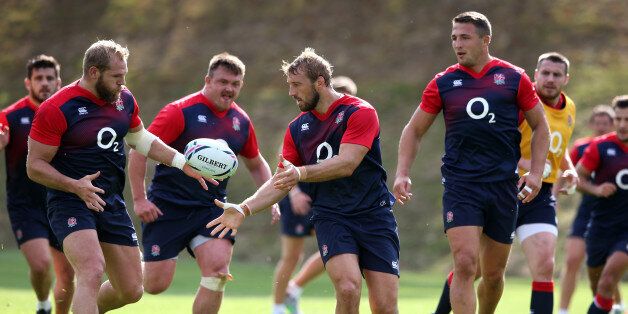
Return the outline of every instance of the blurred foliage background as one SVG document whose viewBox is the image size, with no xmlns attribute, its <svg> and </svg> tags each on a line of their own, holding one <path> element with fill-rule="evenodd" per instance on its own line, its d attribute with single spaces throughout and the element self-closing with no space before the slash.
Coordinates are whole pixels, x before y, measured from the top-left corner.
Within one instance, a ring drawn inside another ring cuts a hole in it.
<svg viewBox="0 0 628 314">
<path fill-rule="evenodd" d="M 590 108 L 598 103 L 608 103 L 614 95 L 627 92 L 628 70 L 628 7 L 623 0 L 588 1 L 584 0 L 459 1 L 373 0 L 322 1 L 288 0 L 273 1 L 129 0 L 87 1 L 65 0 L 50 1 L 42 0 L 24 1 L 6 0 L 0 2 L 0 88 L 0 107 L 5 107 L 24 95 L 25 62 L 32 56 L 42 53 L 54 56 L 61 62 L 64 85 L 80 78 L 83 52 L 97 39 L 113 39 L 129 47 L 131 52 L 127 82 L 139 102 L 144 123 L 148 125 L 162 106 L 201 88 L 209 59 L 214 54 L 225 51 L 238 55 L 247 65 L 245 85 L 237 102 L 248 112 L 255 124 L 262 152 L 271 165 L 276 164 L 276 153 L 287 123 L 297 114 L 298 108 L 288 95 L 284 77 L 279 70 L 282 60 L 291 60 L 306 46 L 312 47 L 331 61 L 337 75 L 348 75 L 358 83 L 358 95 L 373 104 L 379 112 L 385 166 L 392 186 L 399 135 L 403 127 L 418 104 L 422 90 L 433 76 L 456 61 L 450 45 L 451 18 L 462 11 L 475 10 L 487 14 L 493 25 L 492 54 L 525 68 L 532 78 L 538 55 L 548 51 L 559 51 L 569 57 L 572 63 L 571 80 L 566 90 L 578 106 L 576 137 L 587 135 L 586 121 Z M 414 201 L 396 209 L 402 248 L 402 266 L 417 269 L 445 269 L 449 267 L 448 245 L 442 230 L 441 211 L 440 160 L 445 126 L 440 117 L 428 134 L 413 168 Z M 239 233 L 234 259 L 246 261 L 274 263 L 279 255 L 278 226 L 270 226 L 270 214 L 263 213 L 247 221 Z M 238 201 L 253 192 L 255 187 L 246 170 L 240 170 L 229 186 L 230 200 Z M 0 193 L 0 247 L 16 247 L 6 212 L 5 193 Z M 579 196 L 562 199 L 559 217 L 561 233 L 567 232 Z M 524 269 L 519 251 L 515 249 L 511 262 L 512 273 Z M 127 193 L 129 211 L 133 217 L 131 196 Z M 4 191 L 4 178 L 0 187 Z"/>
</svg>

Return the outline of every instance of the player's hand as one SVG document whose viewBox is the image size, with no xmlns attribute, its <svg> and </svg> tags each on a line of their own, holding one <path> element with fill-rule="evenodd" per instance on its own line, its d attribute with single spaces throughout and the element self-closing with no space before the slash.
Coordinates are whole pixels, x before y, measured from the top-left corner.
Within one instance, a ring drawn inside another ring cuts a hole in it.
<svg viewBox="0 0 628 314">
<path fill-rule="evenodd" d="M 273 225 L 280 221 L 281 215 L 280 209 L 278 205 L 277 204 L 273 204 L 271 207 L 271 225 Z"/>
<path fill-rule="evenodd" d="M 518 199 L 522 201 L 522 203 L 527 203 L 531 201 L 535 198 L 539 191 L 541 186 L 541 177 L 538 175 L 534 175 L 528 172 L 522 176 L 519 180 L 517 185 L 519 190 Z"/>
<path fill-rule="evenodd" d="M 617 188 L 615 185 L 609 182 L 605 182 L 595 187 L 594 194 L 594 195 L 598 197 L 602 197 L 606 198 L 612 195 L 616 192 Z"/>
<path fill-rule="evenodd" d="M 211 231 L 211 235 L 214 236 L 220 232 L 218 238 L 223 238 L 230 230 L 232 236 L 235 236 L 237 232 L 237 228 L 241 225 L 245 217 L 243 213 L 237 209 L 239 205 L 230 203 L 224 203 L 216 199 L 214 201 L 216 205 L 224 210 L 223 214 L 217 218 L 213 220 L 206 225 L 206 228 L 210 228 L 215 226 L 215 228 Z"/>
<path fill-rule="evenodd" d="M 289 191 L 289 196 L 290 202 L 293 213 L 297 215 L 302 215 L 302 216 L 306 215 L 310 212 L 311 208 L 311 204 L 312 200 L 309 195 L 295 188 Z"/>
<path fill-rule="evenodd" d="M 559 194 L 568 195 L 568 194 L 572 194 L 575 192 L 577 184 L 579 183 L 579 178 L 577 172 L 572 169 L 567 169 L 562 173 L 560 182 L 561 181 L 563 182 L 563 186 L 558 190 Z"/>
<path fill-rule="evenodd" d="M 207 177 L 203 177 L 199 172 L 195 170 L 187 164 L 185 164 L 182 170 L 187 175 L 195 179 L 200 183 L 204 190 L 208 190 L 208 185 L 207 187 L 206 181 L 207 181 L 214 185 L 218 185 L 220 183 L 219 182 L 212 178 Z"/>
<path fill-rule="evenodd" d="M 136 214 L 140 219 L 143 223 L 149 223 L 155 221 L 159 216 L 163 215 L 162 211 L 153 203 L 147 199 L 141 199 L 137 200 L 134 200 L 133 204 L 133 208 Z"/>
<path fill-rule="evenodd" d="M 8 144 L 9 140 L 9 135 L 8 130 L 9 132 L 9 126 L 4 124 L 0 123 L 0 149 L 1 149 Z"/>
<path fill-rule="evenodd" d="M 279 157 L 284 169 L 283 171 L 279 171 L 274 174 L 272 179 L 273 185 L 276 189 L 288 191 L 293 187 L 301 180 L 302 174 L 300 170 L 287 160 L 286 161 L 280 153 Z"/>
<path fill-rule="evenodd" d="M 91 175 L 87 175 L 78 180 L 74 181 L 74 186 L 72 190 L 77 196 L 83 200 L 88 208 L 97 212 L 101 212 L 104 211 L 104 207 L 106 204 L 98 194 L 103 194 L 106 192 L 104 190 L 94 186 L 91 182 L 101 175 L 99 171 Z"/>
<path fill-rule="evenodd" d="M 411 179 L 407 176 L 397 176 L 395 179 L 393 189 L 393 193 L 398 202 L 403 205 L 410 200 L 413 194 L 410 192 L 412 184 Z"/>
</svg>

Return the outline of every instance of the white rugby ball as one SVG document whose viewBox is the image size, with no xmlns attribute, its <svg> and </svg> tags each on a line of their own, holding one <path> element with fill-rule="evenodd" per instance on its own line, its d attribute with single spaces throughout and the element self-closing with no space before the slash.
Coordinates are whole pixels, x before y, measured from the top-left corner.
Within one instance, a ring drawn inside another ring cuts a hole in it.
<svg viewBox="0 0 628 314">
<path fill-rule="evenodd" d="M 204 176 L 219 180 L 229 178 L 236 172 L 238 165 L 237 157 L 224 140 L 220 139 L 199 138 L 191 141 L 186 146 L 184 152 L 187 164 L 198 171 Z"/>
</svg>

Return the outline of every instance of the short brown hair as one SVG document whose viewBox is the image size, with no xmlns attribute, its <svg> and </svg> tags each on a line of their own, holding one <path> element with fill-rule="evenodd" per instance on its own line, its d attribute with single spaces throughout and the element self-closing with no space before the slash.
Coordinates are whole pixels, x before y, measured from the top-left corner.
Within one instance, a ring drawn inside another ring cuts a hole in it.
<svg viewBox="0 0 628 314">
<path fill-rule="evenodd" d="M 357 91 L 357 86 L 354 81 L 350 78 L 346 76 L 339 76 L 337 77 L 332 77 L 331 81 L 331 85 L 336 91 L 349 94 L 352 95 L 356 95 Z"/>
<path fill-rule="evenodd" d="M 622 108 L 620 109 L 628 108 L 628 95 L 620 95 L 615 97 L 614 97 L 611 103 L 611 104 L 614 110 L 615 109 Z"/>
<path fill-rule="evenodd" d="M 612 124 L 612 122 L 615 116 L 615 112 L 613 110 L 611 106 L 604 104 L 599 104 L 601 105 L 596 105 L 592 110 L 589 120 L 589 122 L 593 122 L 593 118 L 600 116 L 608 117 Z"/>
<path fill-rule="evenodd" d="M 222 66 L 232 73 L 236 75 L 245 75 L 245 66 L 243 62 L 236 56 L 230 54 L 226 52 L 223 52 L 212 57 L 209 63 L 207 76 L 212 77 L 214 72 L 218 67 Z"/>
<path fill-rule="evenodd" d="M 486 16 L 478 12 L 473 11 L 464 12 L 459 14 L 452 19 L 452 23 L 468 23 L 472 24 L 476 27 L 477 33 L 481 36 L 492 36 L 492 28 L 490 22 Z"/>
<path fill-rule="evenodd" d="M 27 71 L 27 78 L 30 79 L 32 75 L 33 69 L 50 68 L 54 68 L 56 77 L 59 78 L 60 76 L 60 65 L 54 57 L 42 54 L 34 57 L 28 61 L 26 65 Z"/>
<path fill-rule="evenodd" d="M 316 81 L 319 76 L 323 77 L 326 86 L 330 86 L 331 82 L 331 77 L 333 72 L 333 68 L 329 62 L 324 58 L 316 53 L 313 48 L 308 47 L 303 50 L 304 51 L 290 63 L 283 61 L 282 70 L 286 76 L 289 72 L 291 74 L 298 74 L 299 71 L 303 71 L 306 76 L 313 82 Z"/>
<path fill-rule="evenodd" d="M 548 52 L 539 56 L 537 63 L 537 69 L 538 69 L 542 61 L 548 60 L 549 61 L 556 63 L 561 63 L 565 65 L 565 74 L 568 74 L 570 65 L 570 61 L 563 55 L 557 52 Z"/>
<path fill-rule="evenodd" d="M 129 55 L 129 51 L 127 47 L 124 47 L 112 40 L 99 40 L 93 44 L 86 50 L 83 61 L 83 71 L 84 75 L 88 74 L 89 69 L 93 66 L 102 71 L 109 69 L 110 63 L 113 56 L 116 55 L 126 62 Z"/>
</svg>

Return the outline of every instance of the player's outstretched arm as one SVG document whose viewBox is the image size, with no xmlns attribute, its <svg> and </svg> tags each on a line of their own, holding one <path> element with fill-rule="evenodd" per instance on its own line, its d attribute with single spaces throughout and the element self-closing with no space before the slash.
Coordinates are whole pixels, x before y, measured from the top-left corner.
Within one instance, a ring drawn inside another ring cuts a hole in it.
<svg viewBox="0 0 628 314">
<path fill-rule="evenodd" d="M 549 126 L 541 103 L 537 103 L 532 109 L 524 112 L 525 117 L 533 132 L 531 143 L 531 159 L 530 172 L 522 176 L 518 183 L 519 188 L 523 190 L 519 195 L 523 203 L 527 203 L 534 199 L 540 190 L 542 179 L 542 175 L 549 148 Z"/>
<path fill-rule="evenodd" d="M 393 193 L 398 202 L 403 205 L 405 202 L 409 201 L 412 195 L 411 190 L 411 181 L 409 176 L 410 170 L 418 152 L 422 138 L 433 123 L 437 115 L 429 113 L 417 108 L 410 120 L 403 130 L 399 142 L 397 167 L 393 189 Z"/>
<path fill-rule="evenodd" d="M 205 178 L 198 172 L 194 170 L 188 165 L 186 163 L 185 157 L 177 151 L 164 143 L 156 136 L 151 133 L 144 128 L 143 124 L 129 130 L 129 132 L 125 138 L 126 143 L 140 153 L 158 162 L 180 169 L 187 175 L 198 180 L 202 187 L 206 190 L 208 189 L 205 180 L 206 180 L 215 185 L 219 185 L 216 180 L 209 178 Z"/>
<path fill-rule="evenodd" d="M 223 214 L 206 225 L 207 228 L 215 227 L 211 234 L 214 235 L 219 234 L 219 238 L 223 237 L 231 230 L 233 235 L 237 234 L 237 230 L 244 220 L 244 218 L 259 212 L 275 204 L 287 195 L 288 191 L 284 190 L 276 189 L 273 184 L 276 179 L 277 173 L 271 179 L 266 182 L 250 197 L 240 204 L 224 203 L 218 200 L 214 200 L 216 205 L 224 209 Z"/>
<path fill-rule="evenodd" d="M 98 194 L 104 194 L 104 190 L 97 187 L 93 186 L 91 181 L 97 178 L 100 174 L 100 172 L 93 174 L 87 175 L 80 179 L 76 180 L 62 174 L 53 167 L 50 163 L 53 158 L 57 153 L 58 147 L 43 144 L 29 137 L 28 144 L 28 152 L 26 164 L 27 174 L 30 179 L 34 181 L 50 188 L 75 194 L 83 200 L 89 209 L 97 211 L 103 211 L 106 204 Z"/>
</svg>

